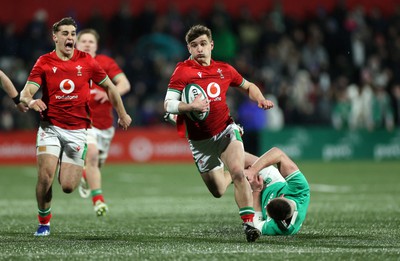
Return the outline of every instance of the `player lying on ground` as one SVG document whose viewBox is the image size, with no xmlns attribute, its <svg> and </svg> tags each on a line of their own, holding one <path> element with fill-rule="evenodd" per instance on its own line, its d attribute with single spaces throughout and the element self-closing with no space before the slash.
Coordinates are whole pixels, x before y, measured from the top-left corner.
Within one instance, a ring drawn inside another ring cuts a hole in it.
<svg viewBox="0 0 400 261">
<path fill-rule="evenodd" d="M 297 233 L 300 229 L 305 219 L 310 199 L 310 194 L 309 185 L 305 177 L 301 172 L 298 167 L 283 151 L 275 147 L 268 151 L 259 158 L 250 154 L 246 153 L 246 165 L 250 167 L 245 168 L 245 173 L 249 179 L 251 187 L 253 191 L 253 202 L 256 213 L 254 220 L 254 224 L 257 229 L 261 231 L 262 235 L 292 235 Z M 274 164 L 278 165 L 275 168 Z"/>
</svg>

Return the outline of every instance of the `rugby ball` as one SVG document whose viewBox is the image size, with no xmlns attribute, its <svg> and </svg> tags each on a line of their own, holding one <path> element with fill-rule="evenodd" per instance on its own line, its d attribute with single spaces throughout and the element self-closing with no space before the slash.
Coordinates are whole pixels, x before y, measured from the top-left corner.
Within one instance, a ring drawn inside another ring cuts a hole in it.
<svg viewBox="0 0 400 261">
<path fill-rule="evenodd" d="M 192 103 L 195 98 L 200 94 L 202 94 L 201 98 L 202 100 L 207 99 L 208 99 L 206 94 L 205 92 L 199 85 L 195 84 L 189 84 L 183 89 L 181 97 L 181 101 L 186 103 L 188 104 Z M 207 111 L 202 113 L 200 112 L 191 112 L 185 114 L 192 120 L 195 121 L 203 121 L 209 116 L 209 106 Z"/>
</svg>

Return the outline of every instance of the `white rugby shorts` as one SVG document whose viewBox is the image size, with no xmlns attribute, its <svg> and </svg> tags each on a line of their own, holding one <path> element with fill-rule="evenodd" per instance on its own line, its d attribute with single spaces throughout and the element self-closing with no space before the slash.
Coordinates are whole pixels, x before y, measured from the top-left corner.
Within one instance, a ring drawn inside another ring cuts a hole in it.
<svg viewBox="0 0 400 261">
<path fill-rule="evenodd" d="M 236 140 L 242 142 L 239 126 L 234 123 L 231 123 L 222 132 L 208 139 L 202 140 L 188 140 L 193 157 L 196 165 L 200 173 L 204 173 L 214 169 L 223 167 L 224 165 L 220 158 L 220 156 L 231 142 Z"/>
<path fill-rule="evenodd" d="M 116 128 L 112 127 L 103 130 L 93 127 L 89 129 L 88 130 L 87 143 L 90 144 L 94 144 L 96 145 L 98 150 L 99 150 L 99 159 L 101 166 L 105 162 L 108 156 L 109 151 L 112 139 L 113 139 L 115 133 L 115 129 Z"/>
<path fill-rule="evenodd" d="M 87 148 L 87 129 L 70 130 L 64 129 L 50 124 L 46 122 L 41 122 L 38 130 L 36 144 L 36 155 L 47 154 L 51 154 L 61 159 L 61 162 L 65 162 L 70 163 L 81 166 L 84 166 Z"/>
</svg>

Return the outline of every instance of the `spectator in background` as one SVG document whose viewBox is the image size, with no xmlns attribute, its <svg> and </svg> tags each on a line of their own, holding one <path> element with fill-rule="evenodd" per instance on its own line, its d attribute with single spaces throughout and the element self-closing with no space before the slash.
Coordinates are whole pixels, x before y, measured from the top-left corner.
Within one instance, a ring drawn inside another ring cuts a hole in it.
<svg viewBox="0 0 400 261">
<path fill-rule="evenodd" d="M 385 13 L 373 9 L 359 1 L 360 5 L 356 6 L 348 1 L 338 1 L 332 8 L 324 9 L 323 5 L 315 6 L 316 13 L 309 13 L 303 20 L 284 15 L 281 2 L 274 2 L 268 12 L 259 10 L 247 2 L 245 7 L 238 7 L 239 17 L 230 13 L 233 7 L 225 8 L 226 0 L 185 7 L 172 5 L 170 9 L 163 10 L 153 1 L 147 1 L 144 6 L 131 5 L 130 1 L 122 0 L 120 7 L 109 18 L 104 14 L 100 22 L 106 25 L 106 33 L 102 38 L 108 52 L 121 59 L 119 63 L 130 81 L 138 85 L 128 96 L 135 96 L 131 100 L 137 99 L 132 110 L 140 112 L 144 104 L 153 104 L 164 92 L 158 87 L 160 82 L 168 82 L 170 73 L 171 63 L 175 65 L 176 61 L 164 62 L 162 57 L 151 60 L 144 54 L 135 52 L 139 38 L 153 32 L 162 20 L 168 21 L 162 31 L 177 39 L 183 26 L 205 23 L 212 25 L 212 21 L 217 21 L 217 17 L 223 17 L 229 29 L 234 32 L 237 42 L 236 55 L 231 62 L 246 77 L 251 77 L 265 93 L 270 93 L 277 96 L 284 112 L 286 125 L 311 124 L 319 126 L 329 126 L 325 118 L 331 114 L 329 105 L 333 102 L 332 89 L 338 78 L 344 75 L 349 79 L 349 83 L 359 87 L 363 85 L 358 73 L 367 67 L 371 72 L 372 78 L 376 78 L 375 69 L 370 67 L 371 56 L 376 56 L 380 59 L 378 72 L 388 69 L 393 73 L 389 83 L 400 82 L 400 5 L 391 6 Z M 316 34 L 320 44 L 326 51 L 328 63 L 322 70 L 313 70 L 319 66 L 306 68 L 313 83 L 312 100 L 308 97 L 302 98 L 308 102 L 314 102 L 315 110 L 311 115 L 293 108 L 297 106 L 287 94 L 292 92 L 295 85 L 295 74 L 305 68 L 303 49 Z M 17 23 L 0 24 L 0 68 L 8 68 L 3 62 L 13 64 L 17 61 L 23 61 L 24 70 L 29 71 L 40 52 L 31 53 L 25 37 L 31 35 L 31 31 L 26 26 L 22 31 L 16 27 Z M 150 120 L 138 114 L 136 125 L 149 126 L 159 124 L 162 114 L 154 109 Z M 274 50 L 279 52 L 279 67 L 265 65 L 265 50 Z M 52 45 L 50 37 L 40 39 L 48 52 Z M 35 126 L 25 119 L 21 124 L 12 126 L 16 128 Z M 17 85 L 21 82 L 14 73 L 8 77 Z M 239 94 L 227 94 L 234 100 L 238 100 Z M 35 17 L 32 17 L 33 24 L 37 22 Z M 143 114 L 147 114 L 148 110 L 143 110 Z M 327 83 L 323 88 L 321 82 Z M 31 111 L 24 116 L 30 116 Z M 183 55 L 178 60 L 184 59 Z"/>
<path fill-rule="evenodd" d="M 372 94 L 373 96 L 372 87 L 372 80 L 370 71 L 366 69 L 363 69 L 360 74 L 361 80 L 360 85 L 350 84 L 347 91 L 351 104 L 349 126 L 351 130 L 358 129 L 371 129 L 371 122 L 370 118 L 371 112 Z"/>
<path fill-rule="evenodd" d="M 395 126 L 393 109 L 392 106 L 389 94 L 386 91 L 386 78 L 382 75 L 376 78 L 375 83 L 373 89 L 372 101 L 371 106 L 371 127 L 370 125 L 371 130 L 380 129 L 385 129 L 391 132 Z"/>
<path fill-rule="evenodd" d="M 105 202 L 102 190 L 101 181 L 101 168 L 104 164 L 107 158 L 111 143 L 115 133 L 113 112 L 113 108 L 112 104 L 108 98 L 107 92 L 100 86 L 93 82 L 90 92 L 90 100 L 89 104 L 91 110 L 92 128 L 88 129 L 87 144 L 87 150 L 85 162 L 85 168 L 83 172 L 79 189 L 81 197 L 86 198 L 91 196 L 94 209 L 97 216 L 104 216 L 108 211 L 108 207 Z M 125 75 L 114 59 L 105 55 L 97 54 L 99 38 L 98 32 L 93 29 L 83 29 L 78 33 L 76 47 L 78 50 L 89 53 L 98 63 L 115 85 L 118 92 L 121 96 L 130 91 L 130 83 Z"/>
<path fill-rule="evenodd" d="M 331 119 L 333 127 L 338 130 L 344 130 L 349 128 L 350 121 L 351 103 L 349 96 L 348 85 L 348 80 L 346 76 L 342 75 L 343 76 L 339 77 L 335 83 L 334 92 L 334 103 L 333 108 L 331 114 Z"/>
<path fill-rule="evenodd" d="M 211 25 L 214 29 L 213 30 L 213 40 L 216 46 L 213 51 L 213 56 L 215 59 L 225 61 L 231 64 L 236 55 L 238 50 L 238 45 L 239 43 L 236 34 L 233 30 L 233 27 L 229 13 L 226 11 L 225 6 L 221 1 L 217 1 L 213 7 L 211 18 Z"/>
<path fill-rule="evenodd" d="M 24 57 L 29 58 L 35 58 L 35 59 L 44 53 L 48 52 L 51 46 L 49 39 L 48 22 L 48 12 L 44 9 L 38 9 L 34 14 L 33 20 L 29 23 L 25 29 L 26 41 L 23 42 L 23 47 L 21 51 L 24 52 Z"/>
<path fill-rule="evenodd" d="M 258 108 L 257 104 L 248 98 L 245 98 L 238 108 L 238 121 L 242 124 L 245 131 L 243 135 L 243 142 L 245 150 L 246 151 L 253 154 L 259 154 L 259 136 L 258 132 L 264 129 L 267 124 L 266 112 Z"/>
<path fill-rule="evenodd" d="M 284 123 L 285 119 L 284 118 L 284 114 L 279 104 L 278 100 L 274 95 L 270 94 L 269 94 L 265 97 L 269 100 L 274 103 L 274 109 L 265 111 L 266 113 L 266 124 L 263 128 L 272 131 L 276 131 L 280 130 L 284 127 Z"/>
<path fill-rule="evenodd" d="M 393 85 L 391 91 L 393 99 L 394 108 L 395 122 L 398 127 L 400 127 L 400 83 L 396 83 L 394 84 Z"/>
</svg>

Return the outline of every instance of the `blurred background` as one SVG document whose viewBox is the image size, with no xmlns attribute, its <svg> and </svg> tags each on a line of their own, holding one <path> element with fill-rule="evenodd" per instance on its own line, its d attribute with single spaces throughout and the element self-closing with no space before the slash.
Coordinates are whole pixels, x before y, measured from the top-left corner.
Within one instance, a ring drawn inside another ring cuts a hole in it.
<svg viewBox="0 0 400 261">
<path fill-rule="evenodd" d="M 178 138 L 173 127 L 163 121 L 163 103 L 168 82 L 177 62 L 189 58 L 184 38 L 189 26 L 200 23 L 212 28 L 214 44 L 213 58 L 231 63 L 246 79 L 257 84 L 265 95 L 275 103 L 275 109 L 264 112 L 234 89 L 228 92 L 228 100 L 232 116 L 245 127 L 245 149 L 258 155 L 272 146 L 279 146 L 296 159 L 334 160 L 339 159 L 400 159 L 400 0 L 335 0 L 315 1 L 279 0 L 247 1 L 242 0 L 198 1 L 191 0 L 161 1 L 130 0 L 116 1 L 75 0 L 58 2 L 47 0 L 15 0 L 1 3 L 2 14 L 0 18 L 0 67 L 12 80 L 18 90 L 22 89 L 32 67 L 39 56 L 52 50 L 51 25 L 67 15 L 75 18 L 78 23 L 78 30 L 89 27 L 97 30 L 100 35 L 99 52 L 115 58 L 131 82 L 132 90 L 123 97 L 127 110 L 134 119 L 133 127 L 128 133 L 117 132 L 110 155 L 110 162 L 192 160 L 185 141 Z M 31 111 L 24 114 L 15 111 L 13 102 L 4 92 L 0 92 L 0 163 L 21 162 L 35 162 L 34 145 L 38 119 L 37 113 Z"/>
</svg>

